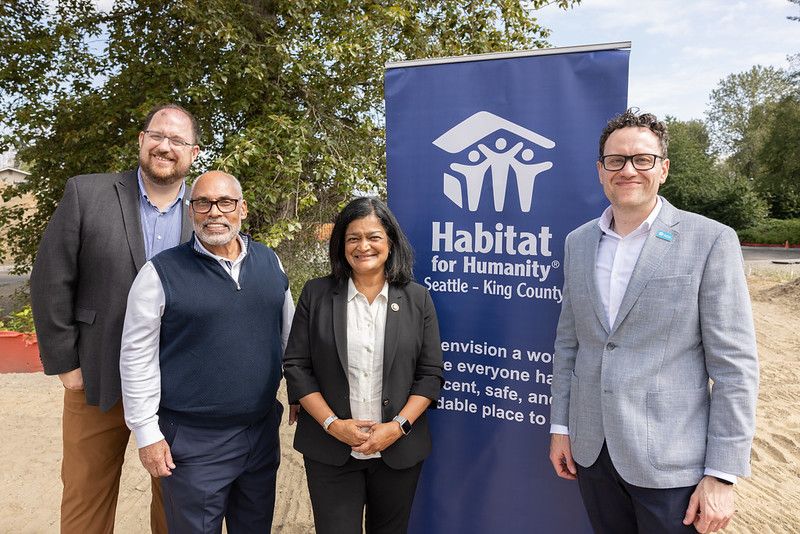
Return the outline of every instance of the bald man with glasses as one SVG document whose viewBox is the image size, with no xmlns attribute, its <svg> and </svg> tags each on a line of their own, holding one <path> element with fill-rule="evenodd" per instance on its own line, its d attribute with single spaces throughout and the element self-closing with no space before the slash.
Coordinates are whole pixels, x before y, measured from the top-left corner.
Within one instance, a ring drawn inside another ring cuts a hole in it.
<svg viewBox="0 0 800 534">
<path fill-rule="evenodd" d="M 276 398 L 283 356 L 294 310 L 287 278 L 275 252 L 239 231 L 248 211 L 239 182 L 229 174 L 213 170 L 199 177 L 193 185 L 190 211 L 195 234 L 189 242 L 157 255 L 145 264 L 130 289 L 122 338 L 120 365 L 126 422 L 135 435 L 141 462 L 152 476 L 161 478 L 169 532 L 220 533 L 224 519 L 229 532 L 270 532 L 274 505 L 276 476 L 280 458 L 278 428 L 283 408 Z"/>
</svg>

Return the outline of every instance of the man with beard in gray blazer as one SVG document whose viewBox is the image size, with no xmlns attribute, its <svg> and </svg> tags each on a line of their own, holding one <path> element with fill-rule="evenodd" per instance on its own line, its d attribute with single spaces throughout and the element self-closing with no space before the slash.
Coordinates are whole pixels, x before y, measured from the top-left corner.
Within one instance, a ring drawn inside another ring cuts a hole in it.
<svg viewBox="0 0 800 534">
<path fill-rule="evenodd" d="M 31 298 L 41 357 L 46 375 L 58 375 L 64 387 L 61 531 L 65 533 L 113 533 L 121 469 L 130 432 L 124 422 L 121 398 L 119 366 L 120 343 L 128 292 L 139 269 L 156 253 L 188 240 L 192 229 L 183 200 L 189 199 L 184 180 L 199 151 L 197 121 L 188 111 L 172 103 L 151 110 L 139 135 L 139 169 L 117 174 L 98 174 L 73 177 L 66 183 L 64 195 L 53 215 L 42 238 L 31 276 Z M 158 480 L 152 480 L 151 529 L 155 532 L 167 532 Z"/>
<path fill-rule="evenodd" d="M 669 171 L 667 126 L 653 115 L 631 109 L 611 120 L 600 137 L 599 178 L 611 205 L 600 217 L 576 229 L 566 237 L 564 298 L 557 332 L 552 389 L 550 459 L 559 477 L 577 481 L 593 528 L 600 533 L 642 533 L 713 532 L 726 527 L 734 512 L 733 485 L 739 476 L 748 476 L 758 382 L 758 367 L 753 321 L 738 239 L 733 229 L 699 215 L 679 210 L 657 194 Z"/>
</svg>

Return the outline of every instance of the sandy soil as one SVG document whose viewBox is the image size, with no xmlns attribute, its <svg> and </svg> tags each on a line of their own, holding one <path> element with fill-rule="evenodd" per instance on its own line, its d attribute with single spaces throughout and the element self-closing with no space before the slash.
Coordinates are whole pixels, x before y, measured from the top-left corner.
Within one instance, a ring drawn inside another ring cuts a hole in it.
<svg viewBox="0 0 800 534">
<path fill-rule="evenodd" d="M 752 457 L 753 476 L 736 485 L 738 514 L 726 533 L 781 533 L 800 532 L 800 435 L 800 411 L 797 407 L 800 394 L 800 278 L 790 283 L 771 273 L 770 275 L 749 277 L 761 362 L 761 388 L 759 398 L 757 430 Z M 0 426 L 6 429 L 4 440 L 0 440 L 0 458 L 4 467 L 0 474 L 0 532 L 37 533 L 57 532 L 60 494 L 60 418 L 62 390 L 56 379 L 38 374 L 0 375 Z M 278 492 L 273 532 L 295 534 L 314 532 L 301 457 L 290 447 L 294 428 L 284 425 L 281 430 L 283 457 L 278 477 Z M 148 532 L 149 482 L 131 443 L 126 458 L 117 517 L 117 532 L 125 534 Z"/>
</svg>

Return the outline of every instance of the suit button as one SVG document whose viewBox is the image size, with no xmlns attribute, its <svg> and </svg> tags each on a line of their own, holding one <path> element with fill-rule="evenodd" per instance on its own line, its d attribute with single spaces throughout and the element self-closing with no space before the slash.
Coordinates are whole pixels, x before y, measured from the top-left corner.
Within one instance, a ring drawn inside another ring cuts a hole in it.
<svg viewBox="0 0 800 534">
<path fill-rule="evenodd" d="M 613 351 L 616 347 L 616 346 L 613 342 L 606 344 L 606 349 L 610 351 Z"/>
<path fill-rule="evenodd" d="M 382 401 L 383 406 L 388 406 L 389 404 L 389 399 L 383 399 L 383 403 Z"/>
</svg>

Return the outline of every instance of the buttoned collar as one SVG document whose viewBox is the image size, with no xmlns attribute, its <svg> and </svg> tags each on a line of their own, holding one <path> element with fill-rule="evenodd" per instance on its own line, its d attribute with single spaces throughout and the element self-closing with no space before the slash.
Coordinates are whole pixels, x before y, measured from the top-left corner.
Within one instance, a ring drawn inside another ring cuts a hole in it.
<svg viewBox="0 0 800 534">
<path fill-rule="evenodd" d="M 158 208 L 150 201 L 143 183 L 143 179 L 141 171 L 141 166 L 137 170 L 137 178 L 140 196 L 143 199 L 154 208 L 158 210 Z M 182 181 L 181 186 L 179 190 L 176 199 L 163 211 L 165 212 L 169 211 L 176 204 L 181 202 L 185 194 L 186 189 L 186 185 L 185 181 Z"/>
<path fill-rule="evenodd" d="M 194 240 L 194 248 L 199 252 L 215 259 L 219 262 L 224 262 L 231 265 L 235 265 L 242 261 L 247 254 L 247 244 L 248 246 L 247 236 L 240 233 L 235 237 L 239 241 L 241 252 L 234 261 L 227 258 L 217 255 L 207 250 L 195 233 Z"/>
<path fill-rule="evenodd" d="M 657 196 L 657 200 L 656 204 L 646 219 L 642 222 L 640 226 L 628 235 L 633 236 L 649 232 L 650 229 L 661 211 L 663 204 L 661 196 Z M 612 207 L 608 206 L 604 211 L 598 221 L 597 224 L 603 233 L 609 235 L 616 237 L 621 238 L 611 227 L 613 220 L 613 214 Z"/>
<path fill-rule="evenodd" d="M 347 301 L 349 302 L 357 296 L 355 295 L 361 294 L 357 289 L 354 284 L 352 278 L 348 278 L 347 293 Z M 389 285 L 386 281 L 378 295 L 378 297 L 382 297 L 388 301 L 388 291 Z"/>
</svg>

